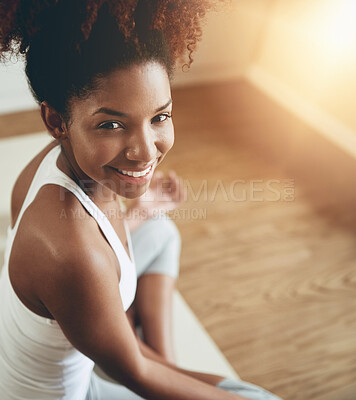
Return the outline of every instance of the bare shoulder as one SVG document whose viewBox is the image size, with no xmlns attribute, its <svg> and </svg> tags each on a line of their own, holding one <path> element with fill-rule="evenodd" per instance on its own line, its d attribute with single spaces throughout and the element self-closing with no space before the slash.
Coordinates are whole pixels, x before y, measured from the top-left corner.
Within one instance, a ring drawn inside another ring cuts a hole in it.
<svg viewBox="0 0 356 400">
<path fill-rule="evenodd" d="M 140 375 L 143 362 L 136 340 L 126 315 L 120 293 L 116 259 L 110 246 L 104 239 L 95 220 L 91 217 L 78 217 L 78 213 L 83 207 L 73 194 L 67 193 L 64 199 L 59 200 L 59 192 L 61 188 L 57 185 L 46 185 L 41 188 L 33 202 L 26 210 L 20 222 L 10 262 L 10 277 L 17 285 L 17 289 L 29 303 L 24 304 L 39 308 L 33 310 L 38 311 L 41 303 L 58 323 L 68 340 L 81 352 L 108 370 L 112 367 L 124 377 L 126 373 L 131 376 Z M 66 218 L 60 215 L 66 212 Z"/>
<path fill-rule="evenodd" d="M 18 215 L 27 193 L 33 178 L 35 174 L 38 167 L 45 156 L 49 151 L 59 143 L 57 140 L 53 140 L 53 141 L 40 151 L 26 166 L 22 171 L 18 177 L 15 183 L 12 191 L 11 204 L 11 225 L 14 226 Z"/>
<path fill-rule="evenodd" d="M 45 317 L 52 317 L 52 313 L 48 309 L 45 299 L 57 292 L 52 289 L 67 280 L 79 284 L 90 282 L 90 278 L 99 275 L 104 279 L 107 275 L 112 280 L 119 282 L 118 263 L 113 251 L 104 238 L 95 220 L 87 214 L 79 200 L 70 192 L 64 188 L 57 185 L 50 184 L 42 187 L 34 200 L 25 211 L 21 219 L 13 245 L 9 266 L 10 277 L 15 290 L 23 302 L 33 311 Z M 74 289 L 72 285 L 65 284 L 66 289 Z M 72 294 L 66 292 L 67 297 Z"/>
</svg>

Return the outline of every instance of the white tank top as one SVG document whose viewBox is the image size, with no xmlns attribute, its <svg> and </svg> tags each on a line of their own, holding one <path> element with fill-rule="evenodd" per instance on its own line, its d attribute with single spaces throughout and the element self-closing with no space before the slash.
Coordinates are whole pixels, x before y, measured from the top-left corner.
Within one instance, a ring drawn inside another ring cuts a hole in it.
<svg viewBox="0 0 356 400">
<path fill-rule="evenodd" d="M 14 228 L 8 227 L 8 234 L 3 267 L 0 280 L 0 400 L 7 400 L 84 400 L 87 392 L 94 362 L 74 348 L 64 335 L 60 327 L 56 321 L 39 316 L 27 308 L 18 298 L 11 285 L 8 272 L 8 264 L 11 252 L 11 248 L 23 213 L 34 199 L 39 189 L 46 184 L 55 184 L 63 186 L 74 194 L 97 223 L 117 256 L 121 270 L 121 276 L 119 288 L 125 312 L 129 307 L 135 298 L 137 279 L 130 235 L 125 223 L 125 228 L 129 246 L 130 258 L 111 224 L 105 215 L 75 182 L 65 174 L 57 167 L 56 162 L 61 150 L 60 144 L 47 153 L 37 170 L 27 194 Z"/>
</svg>

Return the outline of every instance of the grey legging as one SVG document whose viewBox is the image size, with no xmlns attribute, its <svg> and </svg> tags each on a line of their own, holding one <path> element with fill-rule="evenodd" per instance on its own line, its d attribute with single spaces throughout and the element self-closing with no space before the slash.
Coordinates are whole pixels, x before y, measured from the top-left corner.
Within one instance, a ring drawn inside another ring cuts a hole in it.
<svg viewBox="0 0 356 400">
<path fill-rule="evenodd" d="M 91 378 L 90 387 L 87 395 L 86 400 L 145 400 L 145 399 L 121 385 L 112 383 L 101 378 L 94 373 L 93 373 Z M 281 398 L 269 392 L 258 386 L 239 380 L 230 378 L 226 378 L 218 383 L 217 387 L 230 392 L 252 400 L 281 400 Z"/>
<path fill-rule="evenodd" d="M 179 274 L 180 236 L 175 224 L 169 218 L 161 218 L 149 220 L 131 233 L 132 244 L 137 273 L 138 278 L 141 274 L 153 273 L 163 273 L 177 278 Z M 93 371 L 86 400 L 145 400 L 124 386 L 107 381 L 98 376 Z M 278 397 L 257 386 L 238 380 L 228 378 L 218 383 L 217 387 L 240 395 L 253 400 L 281 400 Z"/>
</svg>

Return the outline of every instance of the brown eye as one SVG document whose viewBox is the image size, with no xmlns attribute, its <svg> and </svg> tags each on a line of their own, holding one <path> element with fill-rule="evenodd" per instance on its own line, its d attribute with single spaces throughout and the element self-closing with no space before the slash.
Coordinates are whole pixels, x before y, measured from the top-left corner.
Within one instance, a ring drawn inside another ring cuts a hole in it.
<svg viewBox="0 0 356 400">
<path fill-rule="evenodd" d="M 123 127 L 117 122 L 111 121 L 113 122 L 106 122 L 100 125 L 99 126 L 100 129 L 104 129 L 111 130 L 121 128 Z"/>
<path fill-rule="evenodd" d="M 164 122 L 168 120 L 168 119 L 172 117 L 171 115 L 167 113 L 162 113 L 164 114 L 160 114 L 153 118 L 152 122 L 154 123 L 155 122 Z"/>
</svg>

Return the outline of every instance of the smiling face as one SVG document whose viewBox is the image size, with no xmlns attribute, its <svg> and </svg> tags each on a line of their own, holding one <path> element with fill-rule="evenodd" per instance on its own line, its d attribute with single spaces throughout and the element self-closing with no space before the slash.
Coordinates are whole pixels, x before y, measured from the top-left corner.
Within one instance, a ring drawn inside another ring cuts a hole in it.
<svg viewBox="0 0 356 400">
<path fill-rule="evenodd" d="M 93 181 L 89 184 L 100 185 L 100 191 L 103 198 L 109 193 L 107 189 L 124 197 L 133 198 L 140 196 L 147 190 L 155 168 L 163 159 L 174 143 L 174 130 L 171 116 L 172 104 L 169 80 L 165 68 L 156 62 L 149 62 L 144 64 L 134 65 L 111 73 L 104 78 L 100 78 L 98 86 L 87 98 L 73 101 L 70 108 L 70 121 L 66 134 L 66 139 L 62 143 L 67 157 L 62 157 L 62 163 L 70 166 L 71 172 L 75 171 L 74 175 L 84 181 Z M 91 187 L 93 193 L 99 192 Z"/>
</svg>

